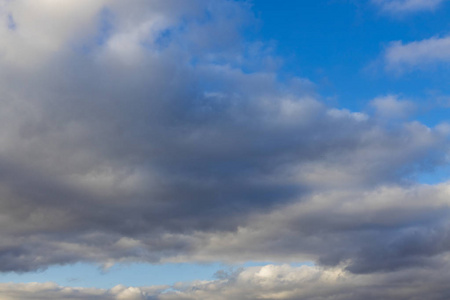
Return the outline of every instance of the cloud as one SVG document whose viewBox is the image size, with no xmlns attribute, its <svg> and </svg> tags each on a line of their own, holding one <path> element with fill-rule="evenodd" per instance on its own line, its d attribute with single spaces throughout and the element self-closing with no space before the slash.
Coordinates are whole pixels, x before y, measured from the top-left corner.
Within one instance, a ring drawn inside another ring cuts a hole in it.
<svg viewBox="0 0 450 300">
<path fill-rule="evenodd" d="M 120 285 L 114 287 L 108 290 L 104 289 L 86 288 L 72 288 L 59 286 L 53 283 L 49 282 L 47 283 L 35 283 L 13 284 L 12 283 L 0 284 L 0 291 L 2 295 L 2 299 L 8 300 L 17 299 L 31 299 L 36 300 L 59 299 L 87 299 L 110 300 L 133 300 L 156 299 L 151 296 L 156 295 L 168 288 L 164 286 L 142 287 L 143 288 L 132 287 L 127 287 Z"/>
<path fill-rule="evenodd" d="M 392 71 L 400 73 L 417 69 L 424 69 L 435 66 L 439 64 L 444 65 L 450 62 L 450 37 L 431 37 L 433 38 L 408 43 L 396 42 L 391 43 L 389 47 L 386 50 L 384 56 L 385 66 L 388 71 Z"/>
<path fill-rule="evenodd" d="M 387 13 L 394 14 L 408 14 L 423 11 L 432 11 L 438 8 L 438 7 L 447 0 L 372 0 L 373 3 L 379 6 L 382 11 Z"/>
<path fill-rule="evenodd" d="M 425 186 L 411 188 L 391 187 L 381 187 L 372 191 L 364 191 L 333 190 L 326 193 L 313 195 L 301 202 L 292 204 L 271 212 L 254 216 L 247 226 L 241 226 L 237 231 L 222 234 L 210 233 L 197 234 L 197 239 L 201 240 L 197 255 L 198 259 L 210 259 L 221 257 L 231 262 L 237 259 L 264 261 L 268 256 L 271 260 L 281 262 L 314 261 L 327 266 L 341 265 L 347 270 L 356 273 L 388 272 L 416 266 L 433 266 L 441 264 L 441 256 L 447 253 L 450 246 L 446 241 L 448 234 L 448 184 L 443 184 L 435 187 Z"/>
<path fill-rule="evenodd" d="M 410 115 L 414 109 L 414 105 L 412 102 L 405 100 L 399 100 L 397 96 L 393 95 L 389 95 L 382 97 L 378 97 L 371 101 L 370 104 L 375 109 L 377 114 L 382 117 L 386 118 L 397 119 L 402 119 Z"/>
<path fill-rule="evenodd" d="M 444 271 L 440 277 L 430 270 L 415 270 L 411 273 L 405 272 L 392 273 L 387 276 L 378 274 L 366 275 L 355 275 L 347 273 L 338 268 L 326 270 L 320 268 L 307 266 L 297 267 L 268 265 L 261 267 L 250 268 L 232 275 L 229 279 L 210 282 L 201 282 L 178 288 L 178 292 L 162 294 L 159 299 L 171 300 L 182 299 L 212 299 L 216 300 L 229 299 L 260 299 L 264 298 L 289 300 L 316 299 L 344 299 L 348 300 L 359 299 L 419 299 L 423 297 L 430 299 L 444 299 L 448 297 L 449 291 L 443 278 L 448 278 L 448 272 Z"/>
<path fill-rule="evenodd" d="M 311 260 L 323 267 L 341 268 L 351 276 L 381 272 L 399 272 L 407 268 L 440 265 L 448 251 L 448 183 L 430 186 L 414 183 L 416 173 L 448 163 L 448 132 L 415 122 L 398 122 L 394 128 L 376 116 L 328 107 L 319 101 L 311 81 L 300 78 L 279 81 L 270 51 L 245 40 L 241 32 L 251 18 L 248 4 L 232 1 L 102 1 L 35 1 L 30 10 L 27 1 L 3 1 L 3 26 L 0 30 L 0 87 L 2 108 L 0 115 L 0 271 L 26 272 L 57 264 L 68 264 L 81 261 L 109 265 L 116 262 L 221 261 L 236 262 L 248 260 L 298 261 Z M 398 118 L 406 104 L 392 97 L 374 101 L 379 112 Z M 36 289 L 48 292 L 115 297 L 114 291 L 75 290 L 37 285 Z M 121 290 L 124 298 L 145 295 L 144 290 Z M 6 286 L 13 290 L 28 286 Z M 6 26 L 12 17 L 15 27 Z"/>
</svg>

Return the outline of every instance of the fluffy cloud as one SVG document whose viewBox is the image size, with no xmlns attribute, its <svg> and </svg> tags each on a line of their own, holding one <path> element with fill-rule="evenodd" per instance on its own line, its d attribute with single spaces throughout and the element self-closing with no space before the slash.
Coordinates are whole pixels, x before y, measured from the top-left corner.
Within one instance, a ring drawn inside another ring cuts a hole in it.
<svg viewBox="0 0 450 300">
<path fill-rule="evenodd" d="M 262 260 L 287 261 L 312 260 L 321 266 L 340 267 L 347 275 L 378 272 L 398 272 L 411 267 L 440 265 L 450 249 L 448 215 L 449 184 L 427 186 L 413 183 L 415 173 L 447 163 L 448 135 L 445 124 L 431 128 L 417 122 L 399 122 L 393 125 L 366 114 L 330 108 L 319 101 L 312 83 L 299 77 L 281 82 L 273 70 L 273 58 L 267 50 L 242 38 L 241 31 L 250 15 L 246 4 L 232 1 L 95 1 L 33 1 L 33 9 L 29 9 L 29 1 L 2 1 L 0 76 L 1 105 L 0 121 L 0 271 L 26 271 L 80 261 L 109 264 L 120 261 L 227 261 Z M 394 99 L 374 101 L 380 111 L 391 112 L 404 104 Z M 115 297 L 114 291 L 69 290 L 85 297 Z M 120 290 L 124 297 L 145 297 L 146 290 Z M 228 288 L 229 281 L 223 288 L 220 282 L 202 284 L 206 290 Z M 36 285 L 37 289 L 65 292 L 65 288 Z M 20 286 L 7 286 L 11 293 Z M 192 299 L 187 293 L 182 299 Z"/>
<path fill-rule="evenodd" d="M 384 58 L 387 71 L 402 72 L 413 70 L 418 68 L 421 69 L 427 68 L 435 66 L 439 63 L 443 63 L 446 64 L 450 62 L 450 37 L 431 37 L 433 38 L 408 43 L 394 42 L 385 50 Z"/>
<path fill-rule="evenodd" d="M 393 14 L 399 14 L 412 13 L 422 11 L 430 11 L 434 10 L 439 7 L 442 3 L 447 0 L 372 0 L 372 2 L 380 7 L 382 11 Z"/>
</svg>

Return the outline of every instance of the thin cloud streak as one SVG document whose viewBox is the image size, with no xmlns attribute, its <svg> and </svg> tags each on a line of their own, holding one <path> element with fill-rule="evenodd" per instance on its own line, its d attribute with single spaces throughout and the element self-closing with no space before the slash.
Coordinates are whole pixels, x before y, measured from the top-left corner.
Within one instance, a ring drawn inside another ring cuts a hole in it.
<svg viewBox="0 0 450 300">
<path fill-rule="evenodd" d="M 447 0 L 371 0 L 375 5 L 379 6 L 382 11 L 386 13 L 393 14 L 408 14 L 415 13 L 423 11 L 432 11 L 438 8 L 442 4 Z"/>
</svg>

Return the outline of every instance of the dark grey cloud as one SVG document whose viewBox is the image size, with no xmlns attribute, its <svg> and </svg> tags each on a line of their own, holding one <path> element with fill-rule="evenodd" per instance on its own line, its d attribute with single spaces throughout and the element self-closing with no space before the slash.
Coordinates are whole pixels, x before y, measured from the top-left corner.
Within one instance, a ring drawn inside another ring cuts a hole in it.
<svg viewBox="0 0 450 300">
<path fill-rule="evenodd" d="M 417 122 L 389 121 L 374 116 L 330 108 L 322 103 L 311 82 L 298 78 L 282 81 L 278 79 L 269 50 L 244 40 L 240 34 L 250 16 L 247 4 L 229 1 L 166 1 L 68 1 L 64 4 L 33 0 L 34 9 L 25 9 L 25 1 L 4 2 L 4 18 L 13 17 L 15 29 L 1 28 L 0 92 L 0 271 L 25 271 L 81 261 L 108 264 L 124 261 L 164 262 L 169 261 L 241 261 L 249 259 L 284 261 L 312 260 L 324 266 L 342 266 L 353 273 L 367 273 L 438 264 L 448 251 L 448 184 L 421 187 L 412 180 L 416 173 L 445 163 L 448 149 L 448 127 L 444 124 L 431 128 Z"/>
</svg>

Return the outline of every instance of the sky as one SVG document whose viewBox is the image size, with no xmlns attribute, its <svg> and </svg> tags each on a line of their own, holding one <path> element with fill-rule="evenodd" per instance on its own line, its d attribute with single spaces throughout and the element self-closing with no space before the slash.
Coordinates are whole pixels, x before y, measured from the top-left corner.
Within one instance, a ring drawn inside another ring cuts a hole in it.
<svg viewBox="0 0 450 300">
<path fill-rule="evenodd" d="M 417 299 L 444 300 L 450 298 L 450 165 L 450 2 L 445 0 L 241 0 L 0 0 L 0 299 L 226 300 L 230 299 L 333 300 L 385 299 L 390 300 Z"/>
</svg>

